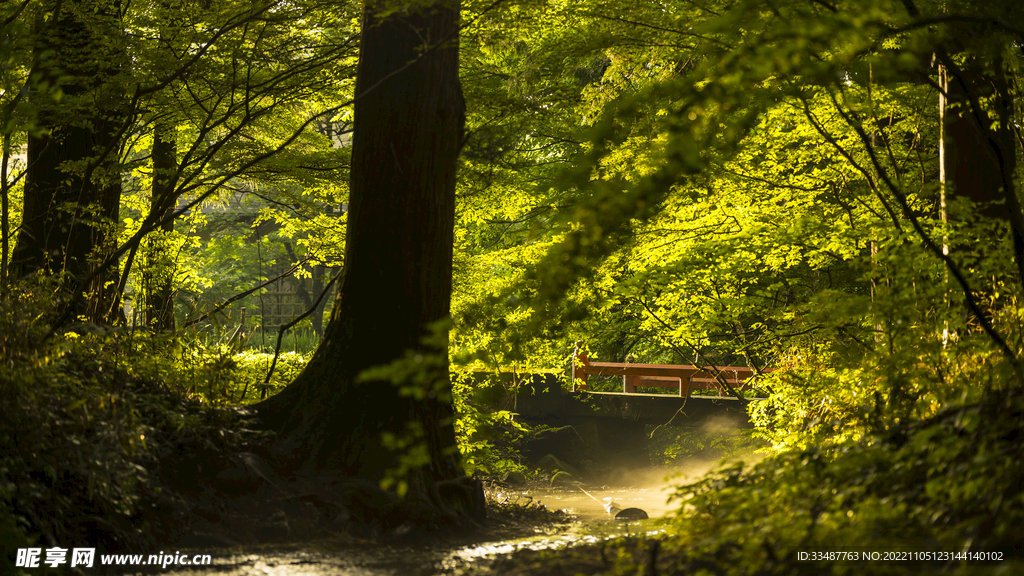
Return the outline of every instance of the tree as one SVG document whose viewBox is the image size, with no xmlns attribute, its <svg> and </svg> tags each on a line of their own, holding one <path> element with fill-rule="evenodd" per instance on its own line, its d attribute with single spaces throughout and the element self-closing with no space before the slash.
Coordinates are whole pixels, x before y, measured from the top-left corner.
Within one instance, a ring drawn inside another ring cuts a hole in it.
<svg viewBox="0 0 1024 576">
<path fill-rule="evenodd" d="M 190 274 L 183 233 L 174 231 L 171 221 L 201 204 L 220 201 L 228 193 L 248 194 L 271 183 L 273 193 L 262 189 L 267 202 L 290 206 L 290 196 L 310 196 L 309 205 L 342 192 L 325 184 L 323 175 L 348 154 L 326 153 L 323 139 L 306 128 L 348 106 L 356 44 L 349 3 L 287 2 L 280 0 L 220 4 L 149 1 L 124 3 L 117 0 L 23 1 L 2 11 L 0 57 L 5 63 L 0 79 L 0 120 L 3 124 L 1 253 L 9 254 L 10 227 L 14 226 L 19 240 L 0 275 L 16 280 L 38 270 L 65 273 L 63 286 L 71 301 L 57 315 L 56 325 L 85 314 L 97 322 L 119 323 L 123 292 L 134 292 L 146 309 L 146 322 L 170 330 L 173 293 L 167 282 Z M 18 171 L 17 150 L 27 141 L 30 170 Z M 135 261 L 144 238 L 153 231 L 156 237 Z"/>
<path fill-rule="evenodd" d="M 124 120 L 126 103 L 119 77 L 126 63 L 117 7 L 105 1 L 46 2 L 39 8 L 52 11 L 52 15 L 38 17 L 34 34 L 33 71 L 63 93 L 60 98 L 55 90 L 37 90 L 31 101 L 38 118 L 38 129 L 29 133 L 23 219 L 12 262 L 15 277 L 22 277 L 37 270 L 65 271 L 69 276 L 64 284 L 70 288 L 78 286 L 89 274 L 96 260 L 110 250 L 118 217 L 121 187 L 118 159 L 118 133 Z M 104 314 L 103 303 L 107 277 L 98 275 L 92 282 L 88 314 L 93 318 Z"/>
<path fill-rule="evenodd" d="M 158 331 L 165 332 L 173 332 L 175 325 L 173 310 L 174 280 L 174 269 L 175 259 L 166 241 L 161 242 L 161 235 L 151 234 L 147 241 L 144 252 L 146 262 L 141 271 L 143 289 L 145 300 L 145 324 Z M 174 195 L 166 190 L 176 171 L 176 138 L 171 127 L 161 124 L 155 124 L 151 152 L 153 173 L 151 210 L 159 214 L 163 221 L 161 230 L 165 235 L 174 231 L 173 204 Z"/>
<path fill-rule="evenodd" d="M 936 53 L 941 62 L 938 76 L 941 126 L 940 133 L 940 152 L 943 218 L 950 221 L 950 206 L 954 197 L 959 195 L 972 201 L 971 208 L 986 217 L 1002 220 L 1009 226 L 1018 281 L 1024 282 L 1024 215 L 1017 197 L 1015 180 L 1016 160 L 1013 122 L 1014 102 L 1000 45 L 986 39 L 991 32 L 986 24 L 954 26 L 952 40 L 945 43 L 968 53 L 956 59 L 944 49 Z"/>
<path fill-rule="evenodd" d="M 448 318 L 451 292 L 456 161 L 461 144 L 465 109 L 458 77 L 459 2 L 445 0 L 396 8 L 370 0 L 364 3 L 356 95 L 350 194 L 344 269 L 333 312 L 322 343 L 303 372 L 287 389 L 255 407 L 263 422 L 280 432 L 273 451 L 279 460 L 314 470 L 331 469 L 376 481 L 394 479 L 396 472 L 405 472 L 397 490 L 451 518 L 482 515 L 482 496 L 477 485 L 464 479 L 456 455 L 447 367 L 447 336 L 432 345 L 423 344 L 431 326 Z M 400 362 L 403 358 L 434 367 L 424 387 L 407 380 L 397 386 L 380 378 L 360 378 L 365 370 Z"/>
</svg>

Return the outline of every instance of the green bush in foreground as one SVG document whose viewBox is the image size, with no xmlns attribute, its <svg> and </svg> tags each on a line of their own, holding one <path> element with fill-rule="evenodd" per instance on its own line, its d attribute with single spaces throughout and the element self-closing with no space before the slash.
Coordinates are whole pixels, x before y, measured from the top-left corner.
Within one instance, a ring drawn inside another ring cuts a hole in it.
<svg viewBox="0 0 1024 576">
<path fill-rule="evenodd" d="M 246 404 L 260 400 L 261 396 L 270 396 L 282 389 L 298 376 L 310 359 L 311 354 L 295 352 L 281 352 L 274 363 L 274 353 L 266 353 L 253 350 L 247 350 L 232 356 L 234 372 L 232 392 L 231 396 L 240 404 Z M 266 376 L 273 363 L 274 370 L 269 381 L 265 386 Z"/>
<path fill-rule="evenodd" d="M 827 451 L 818 447 L 784 452 L 748 468 L 738 465 L 718 471 L 695 484 L 680 488 L 674 497 L 682 506 L 672 522 L 664 550 L 676 552 L 676 568 L 683 573 L 773 574 L 864 573 L 912 573 L 951 568 L 962 573 L 987 572 L 999 564 L 972 559 L 929 563 L 800 561 L 798 553 L 820 551 L 924 551 L 1001 553 L 1004 560 L 1014 560 L 1020 568 L 1024 537 L 1019 527 L 1024 520 L 1024 463 L 1024 446 L 1020 441 L 1024 402 L 1014 395 L 991 392 L 974 405 L 946 411 L 929 420 L 890 430 L 887 435 L 843 444 Z M 1011 574 L 1010 565 L 1003 563 L 1001 568 Z"/>
<path fill-rule="evenodd" d="M 0 557 L 13 560 L 19 547 L 95 547 L 98 553 L 150 549 L 184 529 L 179 502 L 172 497 L 177 459 L 201 449 L 226 451 L 242 447 L 254 433 L 238 429 L 238 418 L 233 412 L 210 405 L 198 395 L 183 394 L 175 343 L 139 332 L 77 324 L 48 335 L 49 324 L 53 319 L 54 289 L 43 280 L 18 287 L 0 301 L 0 403 L 5 411 L 0 426 Z"/>
</svg>

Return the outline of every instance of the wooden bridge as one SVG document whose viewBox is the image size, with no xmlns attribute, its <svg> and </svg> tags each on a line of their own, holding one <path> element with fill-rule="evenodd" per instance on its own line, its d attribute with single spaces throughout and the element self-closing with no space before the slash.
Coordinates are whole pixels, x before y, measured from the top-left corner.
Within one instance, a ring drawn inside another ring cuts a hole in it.
<svg viewBox="0 0 1024 576">
<path fill-rule="evenodd" d="M 576 352 L 571 373 L 572 390 L 565 390 L 556 374 L 521 375 L 512 378 L 513 383 L 500 408 L 517 413 L 528 424 L 541 424 L 567 432 L 555 433 L 529 450 L 533 459 L 551 453 L 569 462 L 580 458 L 625 468 L 649 466 L 646 445 L 648 437 L 647 426 L 667 425 L 688 427 L 747 428 L 752 426 L 746 409 L 749 402 L 759 400 L 751 395 L 758 375 L 770 370 L 759 371 L 745 367 L 726 367 L 600 362 L 590 362 L 585 354 Z M 622 378 L 622 390 L 614 392 L 596 392 L 589 389 L 594 383 L 590 376 L 617 376 Z M 677 394 L 644 392 L 652 388 L 672 388 Z"/>
<path fill-rule="evenodd" d="M 753 368 L 726 366 L 720 367 L 708 366 L 640 364 L 634 363 L 590 362 L 588 356 L 577 349 L 574 355 L 571 378 L 573 391 L 588 391 L 588 375 L 611 375 L 623 377 L 622 393 L 637 393 L 637 388 L 642 387 L 673 388 L 678 390 L 679 397 L 690 397 L 694 390 L 715 390 L 717 396 L 727 395 L 740 399 L 739 393 L 752 390 L 751 380 L 757 378 L 758 372 Z M 772 371 L 767 369 L 761 372 Z"/>
</svg>

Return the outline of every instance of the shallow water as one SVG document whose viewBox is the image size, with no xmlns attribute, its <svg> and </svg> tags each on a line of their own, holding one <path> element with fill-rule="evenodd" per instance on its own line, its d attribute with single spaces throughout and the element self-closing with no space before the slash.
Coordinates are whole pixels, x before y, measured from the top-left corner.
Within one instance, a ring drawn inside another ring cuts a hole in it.
<svg viewBox="0 0 1024 576">
<path fill-rule="evenodd" d="M 461 546 L 425 546 L 409 547 L 368 545 L 364 548 L 353 549 L 351 543 L 337 546 L 328 541 L 281 546 L 247 547 L 241 552 L 237 549 L 188 551 L 192 553 L 211 554 L 212 564 L 200 567 L 169 566 L 158 572 L 166 576 L 188 576 L 201 574 L 291 576 L 322 575 L 359 576 L 423 576 L 456 572 L 459 567 L 481 559 L 525 549 L 540 550 L 561 548 L 569 545 L 592 542 L 629 533 L 647 532 L 652 533 L 658 530 L 654 519 L 663 516 L 669 509 L 665 502 L 671 489 L 667 486 L 657 488 L 605 489 L 588 489 L 589 495 L 578 489 L 506 491 L 497 493 L 497 497 L 525 502 L 532 498 L 553 510 L 562 508 L 574 517 L 577 521 L 537 528 L 533 536 Z M 625 522 L 616 520 L 603 509 L 609 498 L 623 508 L 636 507 L 646 511 L 651 520 Z"/>
<path fill-rule="evenodd" d="M 581 521 L 591 523 L 598 523 L 609 520 L 609 515 L 605 510 L 604 506 L 609 500 L 618 504 L 619 510 L 633 507 L 642 509 L 647 512 L 650 518 L 660 518 L 670 509 L 666 502 L 673 488 L 668 485 L 648 488 L 624 488 L 575 490 L 533 490 L 529 494 L 552 509 L 563 509 L 575 516 Z"/>
</svg>

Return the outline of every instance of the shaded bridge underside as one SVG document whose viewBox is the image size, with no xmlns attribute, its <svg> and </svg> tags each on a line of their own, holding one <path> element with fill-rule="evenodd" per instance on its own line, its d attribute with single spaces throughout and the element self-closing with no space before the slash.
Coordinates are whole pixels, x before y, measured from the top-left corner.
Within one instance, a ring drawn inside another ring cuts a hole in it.
<svg viewBox="0 0 1024 576">
<path fill-rule="evenodd" d="M 555 375 L 518 375 L 504 383 L 506 392 L 500 402 L 500 408 L 517 413 L 526 424 L 552 427 L 548 433 L 542 433 L 527 445 L 524 453 L 530 461 L 535 463 L 545 455 L 551 454 L 581 468 L 635 470 L 651 466 L 647 444 L 649 435 L 645 427 L 664 425 L 723 429 L 752 428 L 751 423 L 742 402 L 734 398 L 660 395 L 652 394 L 585 392 L 570 392 L 562 389 Z"/>
</svg>

